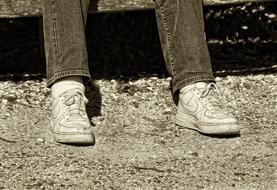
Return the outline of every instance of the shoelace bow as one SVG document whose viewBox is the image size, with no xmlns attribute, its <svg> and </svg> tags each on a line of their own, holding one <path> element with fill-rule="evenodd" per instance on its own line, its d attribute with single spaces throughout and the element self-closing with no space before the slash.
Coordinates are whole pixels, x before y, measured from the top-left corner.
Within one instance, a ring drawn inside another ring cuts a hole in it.
<svg viewBox="0 0 277 190">
<path fill-rule="evenodd" d="M 223 107 L 224 108 L 222 103 L 221 100 L 222 100 L 221 96 L 218 91 L 217 87 L 215 83 L 209 83 L 203 90 L 201 94 L 201 98 L 205 98 L 207 99 L 211 109 L 215 111 L 222 111 Z"/>
<path fill-rule="evenodd" d="M 88 103 L 88 101 L 87 99 L 82 92 L 78 91 L 74 91 L 76 92 L 70 93 L 70 94 L 65 96 L 65 105 L 66 105 L 68 110 L 68 114 L 69 118 L 71 118 L 75 116 L 78 117 L 86 118 L 86 113 L 85 109 L 84 104 Z"/>
</svg>

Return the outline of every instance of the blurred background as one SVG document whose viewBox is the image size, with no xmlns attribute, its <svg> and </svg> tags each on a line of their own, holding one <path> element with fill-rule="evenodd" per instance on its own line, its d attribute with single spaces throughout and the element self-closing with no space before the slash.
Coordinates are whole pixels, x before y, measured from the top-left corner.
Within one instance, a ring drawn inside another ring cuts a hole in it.
<svg viewBox="0 0 277 190">
<path fill-rule="evenodd" d="M 245 5 L 211 6 L 204 8 L 207 40 L 209 45 L 213 68 L 215 75 L 219 76 L 223 75 L 268 72 L 272 73 L 277 71 L 277 3 L 250 3 Z M 151 75 L 156 74 L 161 76 L 167 75 L 160 45 L 156 23 L 154 10 L 146 11 L 123 12 L 117 13 L 102 13 L 89 15 L 87 29 L 87 40 L 90 66 L 90 70 L 93 78 L 110 78 L 126 76 L 132 76 Z M 43 54 L 40 25 L 41 18 L 18 18 L 14 19 L 0 19 L 0 74 L 2 78 L 13 76 L 14 77 L 33 77 L 37 76 L 40 78 L 45 76 L 45 62 Z"/>
</svg>

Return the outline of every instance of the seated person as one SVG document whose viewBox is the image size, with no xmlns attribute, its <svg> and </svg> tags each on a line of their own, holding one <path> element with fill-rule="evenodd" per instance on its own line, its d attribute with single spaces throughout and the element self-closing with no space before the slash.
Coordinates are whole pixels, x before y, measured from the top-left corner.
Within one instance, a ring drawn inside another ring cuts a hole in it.
<svg viewBox="0 0 277 190">
<path fill-rule="evenodd" d="M 227 111 L 226 106 L 220 102 L 215 92 L 216 88 L 212 71 L 210 57 L 205 39 L 202 0 L 188 0 L 184 1 L 174 0 L 155 0 L 156 6 L 156 15 L 162 49 L 169 74 L 172 76 L 173 94 L 179 98 L 175 124 L 188 128 L 196 130 L 204 134 L 225 135 L 238 134 L 240 131 L 236 118 Z M 85 32 L 89 0 L 43 0 L 43 9 L 45 46 L 47 65 L 47 70 L 48 86 L 51 87 L 53 100 L 52 111 L 52 129 L 54 138 L 57 142 L 69 144 L 94 144 L 95 140 L 89 119 L 87 115 L 85 106 L 87 102 L 84 92 L 85 88 L 83 84 L 84 81 L 90 79 L 85 37 Z"/>
</svg>

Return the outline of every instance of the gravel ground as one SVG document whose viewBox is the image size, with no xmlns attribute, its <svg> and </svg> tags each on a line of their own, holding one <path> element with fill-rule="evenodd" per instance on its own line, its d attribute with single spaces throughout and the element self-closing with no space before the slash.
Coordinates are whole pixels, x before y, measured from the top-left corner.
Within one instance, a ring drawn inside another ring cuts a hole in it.
<svg viewBox="0 0 277 190">
<path fill-rule="evenodd" d="M 151 189 L 277 189 L 277 161 L 276 153 L 277 137 L 275 128 L 277 127 L 277 108 L 276 39 L 272 37 L 272 30 L 276 32 L 277 19 L 269 16 L 276 13 L 276 2 L 265 6 L 256 5 L 238 6 L 231 8 L 205 8 L 206 33 L 215 72 L 219 88 L 227 105 L 237 116 L 242 129 L 241 135 L 231 138 L 204 136 L 194 131 L 174 126 L 175 108 L 169 88 L 170 78 L 155 76 L 140 76 L 141 73 L 158 73 L 165 76 L 166 70 L 164 65 L 153 11 L 109 14 L 90 15 L 88 19 L 87 35 L 88 49 L 92 74 L 96 80 L 87 87 L 87 95 L 90 101 L 87 109 L 94 126 L 97 141 L 94 147 L 77 147 L 54 143 L 50 131 L 50 109 L 51 101 L 45 79 L 37 80 L 19 81 L 22 72 L 33 73 L 45 73 L 45 65 L 40 53 L 38 18 L 0 20 L 0 58 L 1 74 L 19 72 L 14 78 L 18 81 L 11 81 L 9 76 L 0 82 L 0 189 Z M 240 74 L 240 76 L 225 76 L 228 74 Z M 265 71 L 271 73 L 255 75 Z M 121 79 L 121 75 L 132 77 Z M 252 75 L 247 74 L 250 70 Z"/>
<path fill-rule="evenodd" d="M 152 76 L 148 77 L 142 76 L 138 79 L 95 80 L 87 88 L 87 95 L 90 101 L 87 109 L 93 123 L 97 141 L 94 147 L 78 147 L 62 145 L 53 142 L 50 130 L 50 107 L 51 101 L 45 80 L 37 80 L 12 82 L 8 80 L 0 82 L 0 100 L 1 104 L 0 121 L 0 189 L 277 189 L 277 130 L 277 74 L 269 74 L 217 77 L 218 86 L 229 109 L 237 115 L 241 129 L 241 136 L 236 136 L 231 138 L 204 136 L 194 131 L 188 130 L 174 125 L 174 114 L 176 109 L 172 100 L 169 87 L 170 78 Z"/>
</svg>

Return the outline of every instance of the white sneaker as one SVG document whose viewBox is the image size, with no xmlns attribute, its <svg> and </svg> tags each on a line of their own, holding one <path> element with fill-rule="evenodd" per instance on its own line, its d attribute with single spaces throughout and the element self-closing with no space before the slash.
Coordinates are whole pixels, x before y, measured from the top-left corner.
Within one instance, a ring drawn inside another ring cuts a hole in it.
<svg viewBox="0 0 277 190">
<path fill-rule="evenodd" d="M 59 96 L 53 100 L 52 109 L 52 131 L 54 136 L 54 140 L 60 143 L 71 144 L 94 144 L 95 141 L 90 121 L 87 115 L 85 105 L 88 101 L 80 89 L 72 89 L 74 90 L 69 90 L 63 93 Z"/>
<path fill-rule="evenodd" d="M 240 130 L 235 117 L 229 113 L 225 107 L 220 101 L 219 94 L 218 95 L 216 84 L 212 83 L 199 82 L 192 85 L 187 86 L 182 89 L 179 96 L 179 100 L 176 117 L 176 124 L 187 128 L 196 130 L 204 134 L 225 135 L 239 134 Z"/>
</svg>

